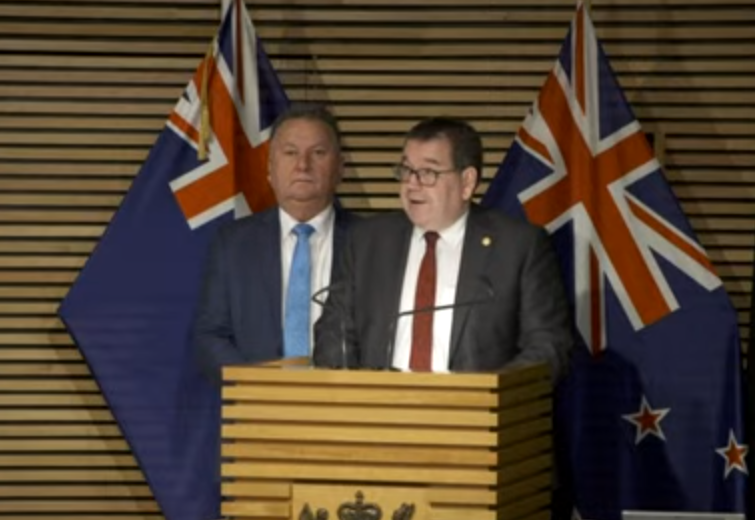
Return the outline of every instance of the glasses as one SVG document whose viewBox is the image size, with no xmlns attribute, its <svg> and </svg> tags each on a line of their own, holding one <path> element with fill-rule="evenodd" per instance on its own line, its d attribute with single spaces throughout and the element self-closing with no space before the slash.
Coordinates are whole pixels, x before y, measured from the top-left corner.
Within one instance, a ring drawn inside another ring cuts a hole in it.
<svg viewBox="0 0 755 520">
<path fill-rule="evenodd" d="M 404 164 L 399 164 L 394 167 L 394 177 L 401 182 L 409 182 L 412 175 L 415 175 L 420 185 L 429 187 L 433 186 L 437 183 L 438 177 L 442 174 L 453 173 L 457 171 L 456 169 L 442 170 L 436 170 L 429 168 L 414 169 Z"/>
</svg>

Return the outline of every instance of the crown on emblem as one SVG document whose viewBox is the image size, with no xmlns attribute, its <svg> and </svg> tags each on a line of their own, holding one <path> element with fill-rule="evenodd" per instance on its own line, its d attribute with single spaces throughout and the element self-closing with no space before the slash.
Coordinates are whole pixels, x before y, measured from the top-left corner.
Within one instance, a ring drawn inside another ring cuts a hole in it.
<svg viewBox="0 0 755 520">
<path fill-rule="evenodd" d="M 375 504 L 364 502 L 364 495 L 361 491 L 357 491 L 355 498 L 356 502 L 346 502 L 340 505 L 337 512 L 338 520 L 381 520 L 382 516 L 382 510 Z"/>
<path fill-rule="evenodd" d="M 383 516 L 382 509 L 376 504 L 364 502 L 364 495 L 361 491 L 357 491 L 354 502 L 344 502 L 338 507 L 337 514 L 337 520 L 381 520 Z M 329 512 L 321 508 L 314 513 L 308 503 L 303 507 L 298 520 L 329 520 Z M 412 520 L 416 509 L 414 504 L 409 504 L 403 503 L 392 515 L 391 520 Z"/>
</svg>

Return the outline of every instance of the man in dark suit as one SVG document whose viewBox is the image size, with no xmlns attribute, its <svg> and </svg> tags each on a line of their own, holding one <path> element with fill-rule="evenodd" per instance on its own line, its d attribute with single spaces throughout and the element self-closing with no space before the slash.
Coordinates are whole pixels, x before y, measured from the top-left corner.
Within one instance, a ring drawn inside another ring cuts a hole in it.
<svg viewBox="0 0 755 520">
<path fill-rule="evenodd" d="M 556 259 L 544 230 L 470 203 L 482 171 L 482 147 L 479 135 L 467 123 L 453 119 L 435 118 L 418 123 L 407 135 L 401 161 L 395 170 L 404 211 L 364 220 L 350 230 L 342 260 L 341 278 L 329 296 L 322 318 L 316 326 L 315 364 L 325 366 L 391 367 L 421 371 L 493 371 L 505 367 L 547 361 L 555 379 L 564 373 L 572 342 L 569 312 Z M 421 313 L 415 310 L 449 305 L 455 308 Z"/>
<path fill-rule="evenodd" d="M 312 293 L 330 283 L 333 266 L 351 216 L 334 206 L 334 193 L 342 174 L 343 164 L 339 129 L 332 115 L 321 107 L 298 106 L 283 114 L 272 127 L 270 140 L 269 179 L 279 206 L 238 220 L 221 230 L 210 249 L 193 334 L 194 346 L 202 369 L 212 380 L 220 382 L 222 366 L 233 364 L 265 361 L 286 356 L 310 355 L 311 326 L 321 309 L 310 301 Z"/>
</svg>

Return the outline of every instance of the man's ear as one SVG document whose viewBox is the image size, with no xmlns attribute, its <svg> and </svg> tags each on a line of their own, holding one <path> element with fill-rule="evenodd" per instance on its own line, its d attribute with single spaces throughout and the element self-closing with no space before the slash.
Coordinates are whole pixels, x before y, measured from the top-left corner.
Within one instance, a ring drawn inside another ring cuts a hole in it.
<svg viewBox="0 0 755 520">
<path fill-rule="evenodd" d="M 475 191 L 476 185 L 477 187 L 479 173 L 475 167 L 469 166 L 462 171 L 462 196 L 465 201 L 471 200 Z"/>
</svg>

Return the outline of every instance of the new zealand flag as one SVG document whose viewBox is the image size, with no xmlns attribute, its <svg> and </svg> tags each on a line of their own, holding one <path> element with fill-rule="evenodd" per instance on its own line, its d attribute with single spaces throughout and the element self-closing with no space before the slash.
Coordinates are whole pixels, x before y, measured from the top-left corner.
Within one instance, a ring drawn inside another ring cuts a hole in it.
<svg viewBox="0 0 755 520">
<path fill-rule="evenodd" d="M 482 202 L 547 228 L 558 253 L 579 337 L 570 374 L 557 392 L 556 447 L 562 483 L 571 495 L 577 515 L 583 519 L 618 520 L 623 510 L 745 511 L 746 473 L 743 431 L 740 346 L 736 313 L 708 257 L 696 239 L 610 67 L 585 8 L 580 5 L 555 64 Z"/>
</svg>

